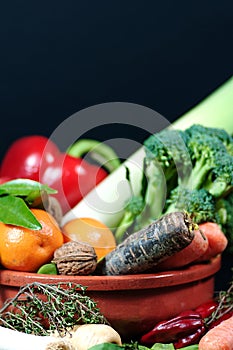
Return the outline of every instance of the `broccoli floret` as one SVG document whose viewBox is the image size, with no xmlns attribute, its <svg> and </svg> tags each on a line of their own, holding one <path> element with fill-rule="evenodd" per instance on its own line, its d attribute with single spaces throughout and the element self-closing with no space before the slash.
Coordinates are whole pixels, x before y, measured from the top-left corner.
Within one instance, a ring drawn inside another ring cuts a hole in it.
<svg viewBox="0 0 233 350">
<path fill-rule="evenodd" d="M 204 189 L 200 189 L 190 190 L 181 186 L 179 186 L 172 191 L 170 197 L 166 201 L 166 209 L 165 213 L 177 211 L 181 211 L 185 210 L 190 214 L 194 222 L 198 224 L 204 222 L 210 221 L 215 222 L 216 220 L 215 211 L 216 213 L 215 206 L 215 200 L 213 196 L 208 192 Z"/>
<path fill-rule="evenodd" d="M 216 205 L 216 213 L 217 221 L 221 227 L 226 236 L 228 240 L 228 245 L 227 250 L 231 253 L 233 253 L 233 192 L 232 192 L 224 198 L 217 200 Z"/>
<path fill-rule="evenodd" d="M 222 196 L 229 192 L 232 188 L 233 182 L 233 141 L 232 136 L 223 129 L 206 127 L 198 124 L 195 124 L 186 130 L 187 138 L 188 139 L 187 146 L 192 160 L 193 168 L 190 176 L 186 182 L 186 187 L 195 189 L 202 188 L 207 189 L 210 193 L 216 197 Z"/>
<path fill-rule="evenodd" d="M 189 176 L 187 176 L 186 181 L 182 183 L 191 189 L 198 189 L 202 187 L 204 182 L 206 178 L 216 167 L 220 162 L 221 157 L 227 153 L 226 148 L 222 142 L 218 139 L 210 136 L 207 134 L 201 135 L 194 135 L 189 139 L 188 143 L 188 147 L 190 155 L 192 162 L 192 170 Z"/>
<path fill-rule="evenodd" d="M 221 154 L 220 152 L 219 157 L 217 157 L 215 166 L 209 174 L 208 176 L 203 183 L 203 187 L 208 190 L 211 194 L 217 198 L 226 196 L 228 193 L 232 191 L 233 187 L 233 156 L 232 156 L 225 152 L 226 153 Z"/>
<path fill-rule="evenodd" d="M 187 147 L 188 135 L 184 132 L 180 130 L 169 129 L 165 129 L 158 133 L 150 136 L 144 143 L 146 155 L 145 159 L 147 164 L 154 162 L 156 166 L 160 166 L 164 174 L 164 177 L 168 183 L 171 179 L 174 183 L 174 176 L 177 180 L 177 176 L 182 177 L 184 173 L 186 175 L 187 168 L 190 169 L 191 163 L 189 153 Z"/>
<path fill-rule="evenodd" d="M 226 147 L 230 144 L 231 144 L 233 140 L 231 135 L 225 130 L 220 128 L 207 127 L 199 124 L 193 124 L 193 125 L 185 130 L 186 136 L 186 138 L 198 136 L 203 135 L 203 136 L 206 135 L 219 139 Z"/>
<path fill-rule="evenodd" d="M 119 224 L 115 232 L 116 243 L 120 243 L 123 239 L 124 235 L 128 229 L 134 222 L 135 219 L 140 215 L 143 210 L 145 205 L 144 203 L 144 199 L 140 196 L 132 196 L 126 206 L 124 211 L 124 215 Z"/>
</svg>

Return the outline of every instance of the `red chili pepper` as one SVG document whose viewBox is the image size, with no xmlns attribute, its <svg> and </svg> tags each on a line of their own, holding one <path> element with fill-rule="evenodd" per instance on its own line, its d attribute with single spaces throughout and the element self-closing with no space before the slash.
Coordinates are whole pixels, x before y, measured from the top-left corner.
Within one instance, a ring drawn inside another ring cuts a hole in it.
<svg viewBox="0 0 233 350">
<path fill-rule="evenodd" d="M 75 157 L 65 153 L 61 153 L 57 146 L 50 140 L 43 136 L 34 135 L 23 137 L 13 142 L 7 151 L 2 161 L 0 173 L 0 177 L 8 177 L 12 179 L 19 178 L 26 178 L 45 183 L 59 192 L 56 196 L 60 203 L 64 213 L 72 208 L 92 189 L 108 175 L 108 172 L 99 166 L 90 164 L 80 157 Z M 113 150 L 111 154 L 111 160 L 115 155 Z M 84 152 L 89 152 L 85 144 Z M 90 140 L 92 149 L 94 140 Z M 75 152 L 79 151 L 75 146 Z"/>
<path fill-rule="evenodd" d="M 184 337 L 183 337 L 174 343 L 173 344 L 175 348 L 175 349 L 179 349 L 190 345 L 198 344 L 198 343 L 202 336 L 203 335 L 205 334 L 206 330 L 203 324 L 200 328 L 199 328 L 194 332 Z"/>
<path fill-rule="evenodd" d="M 176 341 L 181 338 L 183 338 L 190 334 L 194 333 L 200 328 L 204 326 L 204 323 L 202 319 L 199 314 L 191 310 L 183 312 L 176 317 L 157 323 L 153 329 L 149 332 L 145 334 L 141 337 L 141 343 L 146 345 L 153 344 L 157 342 L 166 343 L 170 343 Z"/>
<path fill-rule="evenodd" d="M 202 304 L 195 309 L 196 312 L 200 314 L 203 319 L 207 318 L 207 317 L 211 316 L 212 313 L 217 309 L 218 305 L 218 303 L 214 300 L 212 299 L 207 302 Z"/>
</svg>

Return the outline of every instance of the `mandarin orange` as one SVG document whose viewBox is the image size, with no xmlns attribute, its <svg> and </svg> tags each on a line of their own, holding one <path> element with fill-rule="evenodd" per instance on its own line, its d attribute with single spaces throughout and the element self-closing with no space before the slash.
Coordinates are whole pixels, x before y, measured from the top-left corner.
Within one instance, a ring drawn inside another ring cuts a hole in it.
<svg viewBox="0 0 233 350">
<path fill-rule="evenodd" d="M 102 258 L 109 252 L 116 248 L 116 241 L 113 232 L 104 224 L 98 220 L 91 218 L 85 217 L 80 218 L 76 218 L 69 221 L 63 225 L 62 230 L 64 234 L 64 240 L 67 241 L 73 240 L 76 241 L 81 241 L 89 244 L 94 247 L 98 259 Z"/>
<path fill-rule="evenodd" d="M 32 230 L 17 226 L 5 224 L 0 221 L 0 262 L 2 266 L 8 269 L 19 271 L 36 272 L 40 266 L 51 261 L 54 251 L 62 245 L 64 241 L 63 234 L 54 218 L 46 211 L 41 209 L 30 209 L 42 226 L 41 230 Z"/>
</svg>

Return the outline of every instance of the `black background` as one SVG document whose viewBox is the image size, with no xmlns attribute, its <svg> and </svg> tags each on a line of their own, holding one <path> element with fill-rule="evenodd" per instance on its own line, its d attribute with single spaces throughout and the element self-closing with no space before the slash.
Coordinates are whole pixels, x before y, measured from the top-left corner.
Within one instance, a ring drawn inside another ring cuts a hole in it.
<svg viewBox="0 0 233 350">
<path fill-rule="evenodd" d="M 22 135 L 33 134 L 41 134 L 49 136 L 62 121 L 74 113 L 86 107 L 101 103 L 114 101 L 131 102 L 149 107 L 159 112 L 171 122 L 204 98 L 232 75 L 233 59 L 233 4 L 231 0 L 213 1 L 167 1 L 77 1 L 8 1 L 0 4 L 0 73 L 1 157 L 11 142 Z M 112 137 L 119 137 L 119 130 L 112 130 Z M 97 131 L 92 137 L 102 138 Z M 140 134 L 139 139 L 144 137 Z"/>
</svg>

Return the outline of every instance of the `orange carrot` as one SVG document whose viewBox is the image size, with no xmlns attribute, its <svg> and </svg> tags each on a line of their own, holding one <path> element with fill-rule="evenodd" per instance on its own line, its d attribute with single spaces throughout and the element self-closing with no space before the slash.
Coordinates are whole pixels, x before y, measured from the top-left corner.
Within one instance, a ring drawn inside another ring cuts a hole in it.
<svg viewBox="0 0 233 350">
<path fill-rule="evenodd" d="M 211 258 L 216 256 L 224 251 L 227 245 L 228 241 L 225 235 L 218 224 L 211 222 L 207 222 L 205 223 L 199 224 L 199 228 L 207 238 L 209 243 L 209 245 L 207 250 L 199 259 L 198 257 L 198 262 L 199 262 L 211 259 Z"/>
<path fill-rule="evenodd" d="M 206 236 L 199 230 L 195 230 L 194 233 L 194 237 L 190 244 L 182 250 L 167 258 L 156 266 L 156 270 L 166 270 L 180 267 L 185 266 L 196 260 L 205 253 L 208 248 L 208 240 Z"/>
<path fill-rule="evenodd" d="M 199 350 L 233 350 L 233 316 L 232 316 L 215 327 L 209 330 L 201 339 L 199 343 Z"/>
</svg>

